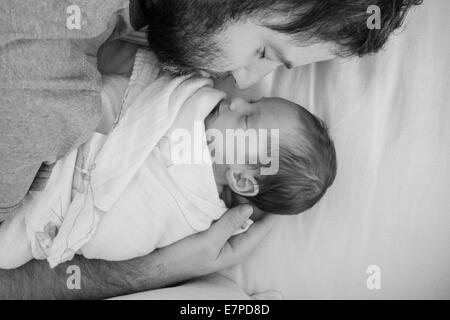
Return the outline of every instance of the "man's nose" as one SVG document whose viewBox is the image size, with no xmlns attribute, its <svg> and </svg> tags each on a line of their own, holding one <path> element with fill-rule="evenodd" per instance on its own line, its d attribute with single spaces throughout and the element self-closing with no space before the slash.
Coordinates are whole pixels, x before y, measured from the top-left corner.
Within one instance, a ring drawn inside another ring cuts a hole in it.
<svg viewBox="0 0 450 320">
<path fill-rule="evenodd" d="M 235 79 L 237 88 L 242 90 L 250 87 L 258 82 L 268 74 L 272 72 L 276 68 L 281 64 L 277 63 L 271 62 L 269 63 L 261 63 L 255 66 L 250 66 L 233 71 L 232 70 L 232 74 Z"/>
<path fill-rule="evenodd" d="M 236 97 L 232 99 L 229 106 L 229 110 L 233 112 L 237 112 L 242 113 L 247 112 L 251 109 L 252 105 L 245 100 L 240 97 Z"/>
</svg>

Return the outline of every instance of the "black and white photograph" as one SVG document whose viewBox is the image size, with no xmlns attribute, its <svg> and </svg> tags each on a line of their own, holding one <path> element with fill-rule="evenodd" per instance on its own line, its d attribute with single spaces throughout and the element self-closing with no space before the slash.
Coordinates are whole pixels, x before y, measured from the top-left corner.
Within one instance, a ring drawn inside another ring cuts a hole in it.
<svg viewBox="0 0 450 320">
<path fill-rule="evenodd" d="M 297 300 L 450 300 L 450 0 L 0 0 L 0 300 L 124 300 L 173 301 L 167 305 L 167 318 L 275 317 L 279 311 L 272 304 Z"/>
</svg>

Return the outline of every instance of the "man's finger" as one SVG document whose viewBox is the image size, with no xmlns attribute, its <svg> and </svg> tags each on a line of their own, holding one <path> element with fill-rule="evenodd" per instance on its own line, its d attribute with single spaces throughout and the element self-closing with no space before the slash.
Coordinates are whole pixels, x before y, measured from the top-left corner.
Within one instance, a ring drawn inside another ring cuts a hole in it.
<svg viewBox="0 0 450 320">
<path fill-rule="evenodd" d="M 208 241 L 218 248 L 219 251 L 234 233 L 241 228 L 251 215 L 253 211 L 252 207 L 248 205 L 243 205 L 231 209 L 226 212 L 221 219 L 214 223 L 209 230 L 204 234 L 208 237 Z"/>
<path fill-rule="evenodd" d="M 271 214 L 265 214 L 263 218 L 254 223 L 247 231 L 230 239 L 220 254 L 217 263 L 229 266 L 239 263 L 252 252 L 274 227 L 281 217 L 279 216 Z"/>
</svg>

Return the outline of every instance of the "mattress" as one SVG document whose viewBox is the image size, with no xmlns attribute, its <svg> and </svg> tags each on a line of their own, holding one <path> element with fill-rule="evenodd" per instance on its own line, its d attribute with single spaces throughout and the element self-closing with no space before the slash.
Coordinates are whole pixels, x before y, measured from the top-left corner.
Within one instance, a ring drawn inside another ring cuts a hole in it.
<svg viewBox="0 0 450 320">
<path fill-rule="evenodd" d="M 271 289 L 279 291 L 288 299 L 345 299 L 450 298 L 450 35 L 450 1 L 427 1 L 409 14 L 405 27 L 392 37 L 384 50 L 375 55 L 363 58 L 339 59 L 314 64 L 292 70 L 281 68 L 250 90 L 240 93 L 244 96 L 278 96 L 295 101 L 326 121 L 336 146 L 338 157 L 338 174 L 334 184 L 320 203 L 302 215 L 282 218 L 275 229 L 243 264 L 223 272 L 250 294 Z"/>
</svg>

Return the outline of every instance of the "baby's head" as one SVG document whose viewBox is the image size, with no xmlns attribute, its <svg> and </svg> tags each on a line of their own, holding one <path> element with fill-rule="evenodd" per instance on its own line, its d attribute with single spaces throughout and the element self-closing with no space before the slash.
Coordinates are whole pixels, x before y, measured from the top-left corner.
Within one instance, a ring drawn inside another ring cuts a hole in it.
<svg viewBox="0 0 450 320">
<path fill-rule="evenodd" d="M 242 153 L 246 155 L 244 163 L 236 161 L 225 161 L 213 164 L 216 181 L 219 185 L 229 188 L 235 195 L 243 197 L 263 212 L 286 215 L 297 214 L 309 209 L 322 198 L 329 186 L 333 183 L 337 169 L 335 148 L 324 123 L 302 107 L 291 102 L 280 98 L 266 98 L 252 102 L 247 102 L 239 98 L 230 101 L 222 101 L 205 120 L 208 139 L 216 140 L 216 133 L 221 133 L 223 140 L 219 145 L 215 143 L 212 153 L 213 159 L 217 160 L 218 150 L 225 156 L 232 153 L 231 158 L 236 160 L 236 154 Z M 246 131 L 250 130 L 258 133 L 262 130 L 268 133 L 269 139 L 259 139 L 258 148 L 252 148 L 249 142 L 251 135 L 247 135 L 247 143 L 236 143 L 236 137 L 228 134 L 239 129 Z M 273 161 L 273 156 L 277 154 L 277 172 L 267 175 L 262 173 L 268 165 L 260 156 L 266 153 Z M 272 129 L 279 130 L 279 143 L 275 144 L 278 148 L 277 152 L 272 151 L 274 139 L 271 135 Z"/>
</svg>

